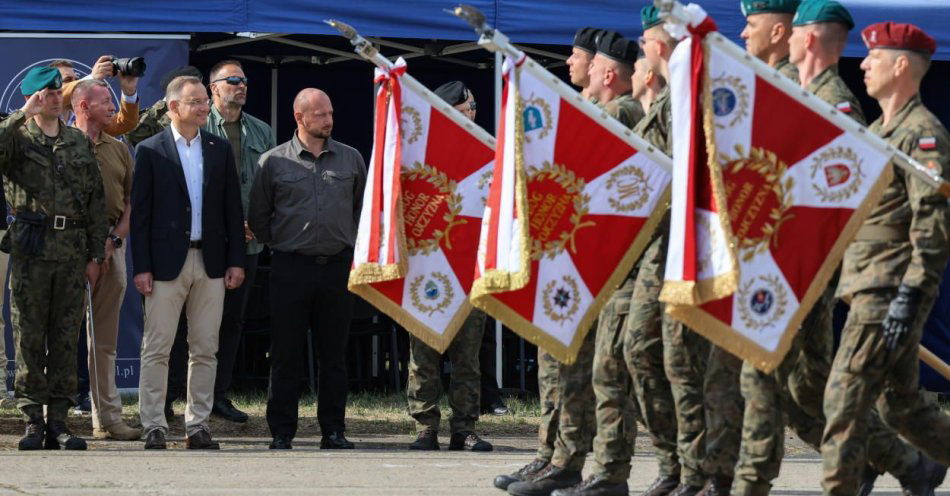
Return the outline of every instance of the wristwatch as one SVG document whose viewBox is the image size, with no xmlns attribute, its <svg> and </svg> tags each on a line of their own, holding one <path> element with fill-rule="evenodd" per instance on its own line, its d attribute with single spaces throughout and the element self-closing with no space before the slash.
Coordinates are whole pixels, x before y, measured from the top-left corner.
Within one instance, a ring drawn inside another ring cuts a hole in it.
<svg viewBox="0 0 950 496">
<path fill-rule="evenodd" d="M 98 265 L 102 265 L 104 259 L 96 257 L 98 258 L 93 258 L 90 260 Z"/>
<path fill-rule="evenodd" d="M 108 238 L 112 240 L 114 244 L 115 248 L 121 248 L 123 243 L 123 242 L 122 238 L 114 234 L 109 234 Z"/>
</svg>

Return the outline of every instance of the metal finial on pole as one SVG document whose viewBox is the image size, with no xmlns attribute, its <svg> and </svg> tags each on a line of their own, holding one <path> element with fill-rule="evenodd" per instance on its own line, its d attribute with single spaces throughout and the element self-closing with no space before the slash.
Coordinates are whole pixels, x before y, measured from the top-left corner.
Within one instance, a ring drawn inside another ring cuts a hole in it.
<svg viewBox="0 0 950 496">
<path fill-rule="evenodd" d="M 383 56 L 373 44 L 361 36 L 355 28 L 343 22 L 332 19 L 323 21 L 339 31 L 341 35 L 350 40 L 351 44 L 355 47 L 355 51 L 360 55 L 380 67 L 387 68 L 392 68 L 393 64 L 390 60 Z"/>
</svg>

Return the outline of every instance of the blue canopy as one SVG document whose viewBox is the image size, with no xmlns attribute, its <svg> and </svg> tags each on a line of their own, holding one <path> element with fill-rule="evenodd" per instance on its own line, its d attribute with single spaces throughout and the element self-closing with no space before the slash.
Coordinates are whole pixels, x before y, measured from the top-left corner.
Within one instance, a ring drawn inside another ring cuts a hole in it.
<svg viewBox="0 0 950 496">
<path fill-rule="evenodd" d="M 224 0 L 143 2 L 130 6 L 103 0 L 94 0 L 78 3 L 72 0 L 46 0 L 42 2 L 8 1 L 0 3 L 0 30 L 148 32 L 267 32 L 297 34 L 337 34 L 321 21 L 333 17 L 353 25 L 364 35 L 394 38 L 422 38 L 450 40 L 473 40 L 474 33 L 467 25 L 442 10 L 456 5 L 450 0 L 351 1 L 275 0 Z M 567 44 L 578 27 L 588 25 L 613 29 L 631 36 L 639 33 L 639 9 L 647 1 L 591 0 L 581 3 L 571 0 L 471 0 L 466 2 L 481 9 L 493 24 L 518 43 Z M 928 0 L 841 0 L 851 11 L 859 28 L 852 32 L 845 55 L 860 58 L 865 52 L 858 30 L 869 24 L 885 20 L 916 23 L 938 40 L 937 59 L 950 60 L 950 3 Z M 722 33 L 736 40 L 744 25 L 737 0 L 709 0 L 698 2 L 714 17 Z"/>
</svg>

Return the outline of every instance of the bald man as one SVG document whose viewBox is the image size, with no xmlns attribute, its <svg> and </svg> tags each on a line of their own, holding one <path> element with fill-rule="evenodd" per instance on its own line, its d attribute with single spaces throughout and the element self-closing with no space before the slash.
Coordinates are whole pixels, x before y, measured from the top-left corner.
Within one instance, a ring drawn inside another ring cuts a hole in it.
<svg viewBox="0 0 950 496">
<path fill-rule="evenodd" d="M 345 355 L 353 302 L 347 286 L 367 170 L 363 158 L 355 149 L 332 139 L 333 107 L 328 95 L 320 90 L 307 87 L 296 96 L 293 106 L 297 129 L 293 138 L 262 155 L 250 194 L 248 224 L 256 239 L 272 248 L 270 285 L 271 345 L 271 373 L 266 416 L 273 438 L 270 449 L 290 449 L 297 429 L 299 383 L 304 371 L 307 329 L 312 330 L 319 360 L 318 421 L 322 432 L 321 449 L 351 449 L 355 446 L 344 437 L 347 382 Z"/>
</svg>

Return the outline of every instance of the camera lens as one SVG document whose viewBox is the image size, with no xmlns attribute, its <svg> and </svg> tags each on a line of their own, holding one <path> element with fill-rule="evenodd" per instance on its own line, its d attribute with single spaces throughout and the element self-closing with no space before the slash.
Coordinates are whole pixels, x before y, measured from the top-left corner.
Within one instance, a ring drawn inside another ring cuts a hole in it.
<svg viewBox="0 0 950 496">
<path fill-rule="evenodd" d="M 145 74 L 146 68 L 146 64 L 143 57 L 133 57 L 129 58 L 121 58 L 113 60 L 113 66 L 114 72 L 120 73 L 128 76 L 141 77 Z"/>
</svg>

